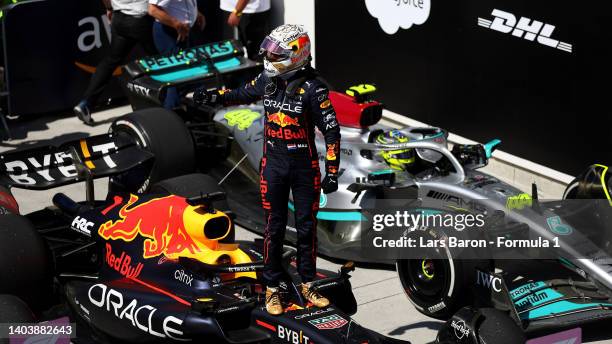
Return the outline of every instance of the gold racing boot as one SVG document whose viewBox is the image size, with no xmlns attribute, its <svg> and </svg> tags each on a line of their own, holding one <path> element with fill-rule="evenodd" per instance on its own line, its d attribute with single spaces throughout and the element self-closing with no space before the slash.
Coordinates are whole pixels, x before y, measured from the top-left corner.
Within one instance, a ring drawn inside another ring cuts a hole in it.
<svg viewBox="0 0 612 344">
<path fill-rule="evenodd" d="M 321 308 L 328 306 L 330 302 L 327 298 L 323 297 L 319 292 L 312 288 L 310 283 L 302 283 L 301 287 L 302 291 L 302 295 L 310 302 L 315 306 Z"/>
<path fill-rule="evenodd" d="M 280 296 L 279 289 L 277 288 L 267 287 L 266 291 L 265 302 L 266 309 L 269 314 L 274 315 L 279 315 L 283 314 L 283 309 Z"/>
</svg>

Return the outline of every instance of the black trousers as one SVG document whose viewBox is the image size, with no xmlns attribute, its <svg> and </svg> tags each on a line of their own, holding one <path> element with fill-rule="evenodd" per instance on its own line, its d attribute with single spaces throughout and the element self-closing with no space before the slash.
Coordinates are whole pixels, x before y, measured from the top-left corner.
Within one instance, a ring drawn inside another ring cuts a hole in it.
<svg viewBox="0 0 612 344">
<path fill-rule="evenodd" d="M 97 67 L 84 94 L 83 98 L 94 106 L 109 81 L 115 69 L 124 63 L 126 59 L 136 44 L 140 43 L 147 55 L 154 55 L 158 54 L 153 42 L 152 30 L 153 20 L 150 16 L 136 17 L 127 15 L 119 11 L 113 13 L 111 24 L 111 40 L 109 52 Z"/>
<path fill-rule="evenodd" d="M 297 234 L 297 267 L 299 275 L 304 283 L 314 280 L 316 272 L 317 240 L 317 223 L 316 216 L 319 208 L 320 186 L 320 173 L 318 161 L 303 157 L 295 158 L 286 156 L 268 154 L 262 158 L 260 170 L 260 189 L 266 222 L 264 234 L 264 269 L 263 276 L 268 286 L 277 287 L 283 274 L 282 261 L 283 245 L 287 223 L 289 195 L 290 189 L 293 196 L 295 219 Z"/>
<path fill-rule="evenodd" d="M 266 12 L 247 14 L 249 13 L 243 13 L 238 27 L 239 39 L 243 45 L 247 48 L 248 58 L 255 60 L 263 60 L 259 55 L 259 50 L 264 38 L 270 33 L 269 22 L 269 11 L 264 11 Z M 224 39 L 230 39 L 234 38 L 234 28 L 226 24 L 231 12 L 224 11 L 223 34 Z"/>
</svg>

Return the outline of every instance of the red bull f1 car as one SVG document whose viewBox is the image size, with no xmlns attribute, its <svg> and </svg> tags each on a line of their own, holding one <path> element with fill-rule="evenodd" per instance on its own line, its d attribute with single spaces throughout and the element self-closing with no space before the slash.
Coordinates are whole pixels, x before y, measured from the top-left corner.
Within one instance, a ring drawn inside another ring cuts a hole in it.
<svg viewBox="0 0 612 344">
<path fill-rule="evenodd" d="M 232 212 L 217 209 L 227 209 L 223 194 L 214 180 L 202 174 L 172 175 L 165 166 L 164 155 L 152 155 L 150 148 L 163 140 L 181 135 L 180 119 L 171 112 L 146 110 L 121 117 L 112 125 L 111 133 L 60 144 L 14 151 L 0 155 L 0 210 L 0 323 L 32 323 L 67 317 L 76 325 L 74 343 L 159 343 L 188 341 L 212 343 L 408 343 L 386 337 L 359 325 L 350 316 L 357 310 L 349 279 L 353 264 L 345 264 L 337 274 L 319 270 L 315 287 L 334 302 L 327 308 L 316 308 L 304 301 L 297 290 L 294 251 L 288 248 L 283 256 L 285 275 L 281 287 L 285 302 L 285 313 L 280 316 L 270 316 L 263 306 L 260 272 L 263 268 L 261 242 L 236 242 L 233 238 Z M 85 182 L 86 202 L 76 202 L 62 193 L 55 194 L 49 207 L 21 216 L 18 205 L 11 193 L 11 188 L 46 189 L 77 182 Z M 452 335 L 457 327 L 472 338 L 493 338 L 493 324 L 501 320 L 512 323 L 504 314 L 466 311 L 469 316 L 461 315 L 441 331 L 441 343 L 457 343 Z M 105 199 L 94 200 L 93 179 L 110 176 L 109 192 Z M 132 189 L 142 186 L 143 178 L 152 181 L 145 192 Z M 514 327 L 509 327 L 509 333 L 521 333 Z"/>
</svg>

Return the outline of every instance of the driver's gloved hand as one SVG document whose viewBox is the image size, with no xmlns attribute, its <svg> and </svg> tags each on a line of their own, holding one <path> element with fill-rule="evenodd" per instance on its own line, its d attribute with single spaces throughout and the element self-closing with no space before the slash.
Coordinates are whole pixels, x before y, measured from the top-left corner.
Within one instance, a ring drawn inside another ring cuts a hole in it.
<svg viewBox="0 0 612 344">
<path fill-rule="evenodd" d="M 198 105 L 203 105 L 212 106 L 221 105 L 221 96 L 218 90 L 208 90 L 204 88 L 199 88 L 194 91 L 193 96 L 193 101 Z"/>
<path fill-rule="evenodd" d="M 336 174 L 332 174 L 328 173 L 323 180 L 321 186 L 322 190 L 324 194 L 328 194 L 334 192 L 338 190 L 338 177 Z"/>
</svg>

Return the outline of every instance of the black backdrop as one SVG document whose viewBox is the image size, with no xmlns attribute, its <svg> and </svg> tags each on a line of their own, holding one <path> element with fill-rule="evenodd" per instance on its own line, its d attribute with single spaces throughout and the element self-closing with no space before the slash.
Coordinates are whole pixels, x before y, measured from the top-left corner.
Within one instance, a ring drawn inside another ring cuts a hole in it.
<svg viewBox="0 0 612 344">
<path fill-rule="evenodd" d="M 101 0 L 39 0 L 16 4 L 5 8 L 2 21 L 3 45 L 2 63 L 6 71 L 9 96 L 6 110 L 12 115 L 24 115 L 56 112 L 72 108 L 81 98 L 91 76 L 90 73 L 78 67 L 76 63 L 90 67 L 95 67 L 105 55 L 109 46 L 109 40 L 105 25 L 105 11 Z M 222 22 L 219 7 L 219 0 L 198 0 L 199 7 L 207 18 L 207 27 L 193 42 L 197 44 L 220 40 Z M 120 79 L 114 78 L 106 89 L 104 98 L 123 98 Z M 142 54 L 142 50 L 136 48 L 130 58 L 135 58 Z M 95 44 L 97 35 L 99 44 Z"/>
<path fill-rule="evenodd" d="M 584 2 L 545 0 L 476 0 L 454 1 L 431 0 L 431 10 L 426 22 L 388 35 L 380 27 L 377 19 L 369 14 L 364 0 L 316 0 L 316 47 L 317 67 L 332 84 L 341 89 L 357 82 L 374 82 L 379 88 L 379 97 L 390 110 L 433 125 L 444 127 L 457 134 L 482 142 L 495 138 L 503 139 L 502 150 L 570 174 L 576 174 L 592 163 L 612 163 L 612 119 L 610 110 L 612 65 L 612 26 L 612 4 L 603 0 Z M 493 8 L 514 14 L 515 18 L 526 17 L 557 26 L 550 37 L 573 45 L 572 53 L 487 28 L 478 25 L 478 18 L 493 20 Z M 375 0 L 395 3 L 399 0 Z"/>
</svg>

